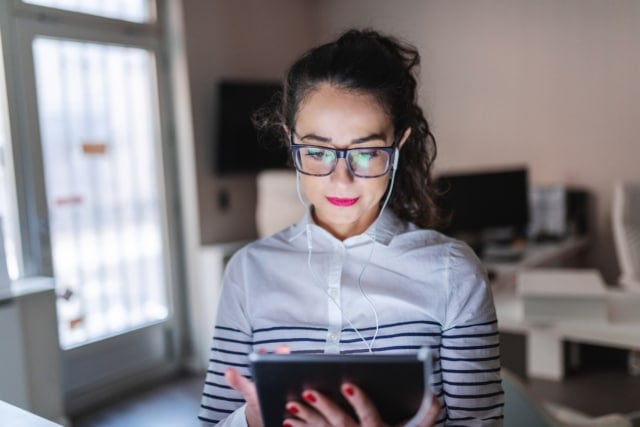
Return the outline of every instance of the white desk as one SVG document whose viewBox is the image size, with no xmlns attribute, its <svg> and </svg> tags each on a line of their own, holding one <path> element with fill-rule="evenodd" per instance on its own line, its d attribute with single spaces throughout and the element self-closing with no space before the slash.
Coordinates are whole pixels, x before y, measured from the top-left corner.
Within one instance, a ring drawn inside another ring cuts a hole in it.
<svg viewBox="0 0 640 427">
<path fill-rule="evenodd" d="M 589 238 L 585 236 L 573 236 L 559 242 L 549 243 L 528 243 L 524 250 L 523 257 L 519 260 L 515 262 L 499 262 L 491 260 L 483 260 L 483 264 L 488 270 L 492 271 L 496 274 L 496 278 L 491 281 L 493 289 L 512 288 L 515 283 L 515 279 L 518 272 L 524 269 L 540 267 L 556 267 L 569 266 L 575 262 L 575 258 L 588 249 L 589 243 Z"/>
<path fill-rule="evenodd" d="M 593 321 L 577 320 L 569 320 L 541 322 L 528 321 L 524 319 L 522 299 L 512 291 L 493 292 L 500 331 L 526 335 L 526 363 L 527 375 L 531 377 L 559 380 L 564 377 L 564 341 L 640 351 L 640 293 L 634 293 L 610 290 L 607 294 L 607 299 L 609 316 L 608 320 Z"/>
<path fill-rule="evenodd" d="M 26 411 L 0 400 L 0 425 L 15 427 L 62 427 L 61 425 L 52 422 Z"/>
</svg>

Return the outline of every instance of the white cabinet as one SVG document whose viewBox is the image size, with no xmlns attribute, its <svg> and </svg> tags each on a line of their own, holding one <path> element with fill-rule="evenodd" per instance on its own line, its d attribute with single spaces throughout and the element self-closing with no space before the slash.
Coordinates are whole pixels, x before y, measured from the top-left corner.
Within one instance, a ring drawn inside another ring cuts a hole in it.
<svg viewBox="0 0 640 427">
<path fill-rule="evenodd" d="M 65 424 L 61 386 L 60 349 L 58 339 L 55 293 L 53 279 L 49 278 L 29 278 L 13 282 L 10 287 L 0 289 L 0 400 L 4 401 L 50 420 Z"/>
</svg>

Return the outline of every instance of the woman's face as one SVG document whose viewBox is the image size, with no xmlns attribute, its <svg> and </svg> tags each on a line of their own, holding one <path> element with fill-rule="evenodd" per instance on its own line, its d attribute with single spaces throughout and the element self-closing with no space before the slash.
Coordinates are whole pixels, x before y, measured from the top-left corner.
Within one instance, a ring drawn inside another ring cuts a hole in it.
<svg viewBox="0 0 640 427">
<path fill-rule="evenodd" d="M 387 147 L 393 144 L 393 125 L 390 117 L 381 107 L 373 96 L 344 89 L 328 84 L 323 84 L 311 92 L 301 102 L 296 117 L 294 143 L 331 147 L 339 149 L 362 147 Z M 301 174 L 301 182 L 306 196 L 314 207 L 313 211 L 314 221 L 341 240 L 363 232 L 371 225 L 378 215 L 380 202 L 385 193 L 390 177 L 390 173 L 376 178 L 360 178 L 352 176 L 348 170 L 344 159 L 339 159 L 334 172 L 327 176 L 312 176 Z M 400 147 L 409 135 L 408 129 L 400 142 Z"/>
</svg>

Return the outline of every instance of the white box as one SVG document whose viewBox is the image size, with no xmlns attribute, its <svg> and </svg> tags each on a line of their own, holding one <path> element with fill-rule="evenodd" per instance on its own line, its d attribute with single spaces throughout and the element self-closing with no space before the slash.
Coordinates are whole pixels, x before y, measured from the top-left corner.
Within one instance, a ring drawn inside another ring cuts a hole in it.
<svg viewBox="0 0 640 427">
<path fill-rule="evenodd" d="M 601 322 L 607 322 L 607 291 L 606 286 L 599 271 L 590 269 L 535 269 L 522 272 L 517 276 L 517 291 L 523 299 L 524 319 L 540 322 L 566 320 L 575 320 Z"/>
</svg>

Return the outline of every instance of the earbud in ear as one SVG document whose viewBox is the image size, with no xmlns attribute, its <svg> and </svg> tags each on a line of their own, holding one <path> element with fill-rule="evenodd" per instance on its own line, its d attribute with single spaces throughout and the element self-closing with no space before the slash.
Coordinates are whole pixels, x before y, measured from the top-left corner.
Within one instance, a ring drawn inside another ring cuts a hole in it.
<svg viewBox="0 0 640 427">
<path fill-rule="evenodd" d="M 393 165 L 393 169 L 396 170 L 398 166 L 399 158 L 399 149 L 397 148 L 395 148 L 394 155 Z"/>
</svg>

